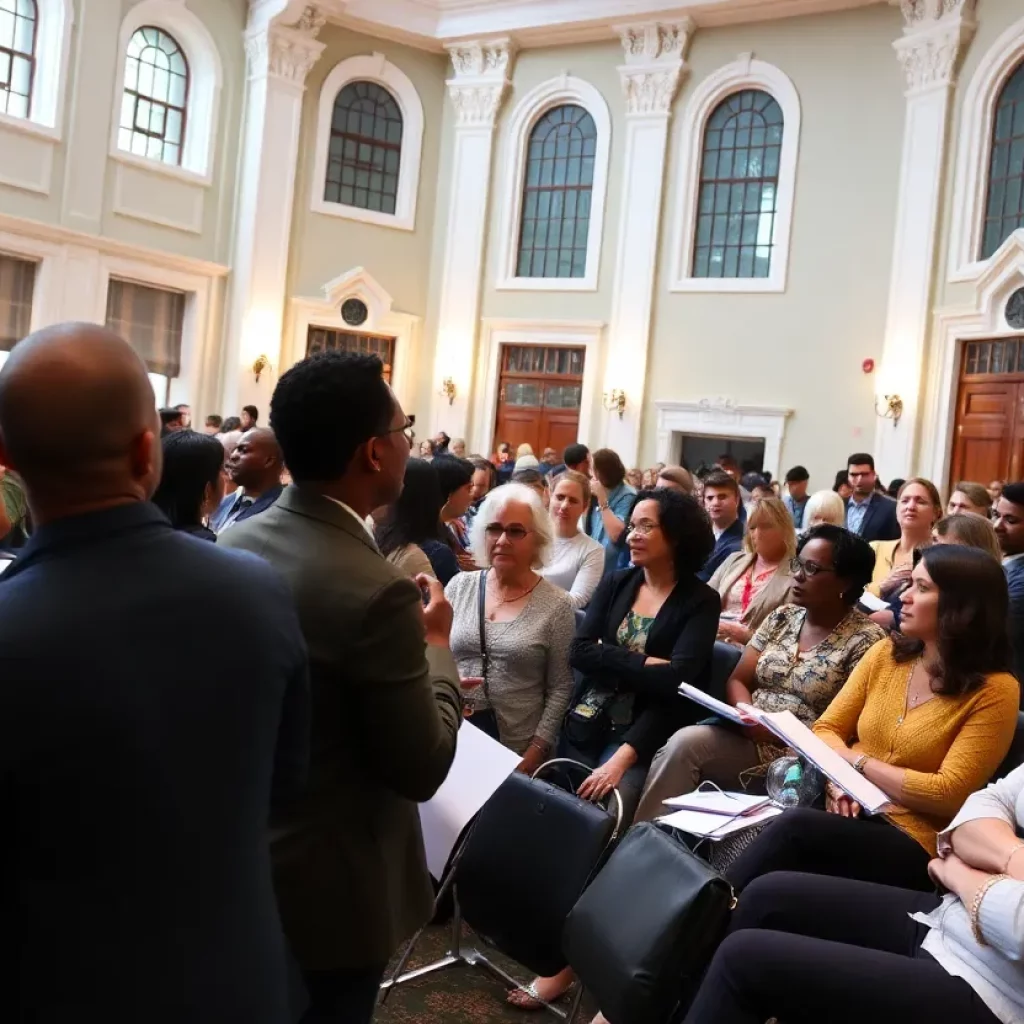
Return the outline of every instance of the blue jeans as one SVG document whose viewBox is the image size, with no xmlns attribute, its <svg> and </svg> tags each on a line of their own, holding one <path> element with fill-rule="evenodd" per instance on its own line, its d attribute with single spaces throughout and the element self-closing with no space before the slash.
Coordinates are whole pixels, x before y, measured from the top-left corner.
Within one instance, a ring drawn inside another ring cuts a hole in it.
<svg viewBox="0 0 1024 1024">
<path fill-rule="evenodd" d="M 649 766 L 638 762 L 627 770 L 617 788 L 623 803 L 623 831 L 631 824 L 643 790 Z M 563 734 L 559 740 L 557 756 L 578 761 L 593 769 L 599 767 L 609 761 L 622 744 L 622 740 L 615 740 L 607 744 L 598 757 L 584 753 L 571 745 Z"/>
</svg>

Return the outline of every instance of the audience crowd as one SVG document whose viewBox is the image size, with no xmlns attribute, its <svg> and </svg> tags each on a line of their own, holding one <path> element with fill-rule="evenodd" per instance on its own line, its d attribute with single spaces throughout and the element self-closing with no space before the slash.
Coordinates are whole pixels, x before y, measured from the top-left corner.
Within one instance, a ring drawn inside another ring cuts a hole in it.
<svg viewBox="0 0 1024 1024">
<path fill-rule="evenodd" d="M 945 499 L 932 481 L 917 477 L 880 483 L 871 453 L 854 452 L 830 488 L 813 490 L 807 468 L 796 464 L 780 482 L 724 453 L 714 465 L 627 467 L 615 450 L 572 444 L 560 452 L 500 441 L 489 455 L 443 433 L 418 441 L 375 356 L 330 352 L 301 361 L 279 379 L 265 424 L 253 405 L 194 429 L 188 405 L 156 410 L 144 367 L 124 342 L 103 328 L 73 323 L 40 331 L 16 345 L 0 373 L 0 798 L 8 813 L 0 972 L 12 1022 L 84 1020 L 268 1024 L 370 1021 L 387 961 L 431 913 L 432 895 L 417 809 L 446 779 L 464 719 L 515 753 L 524 774 L 559 756 L 587 766 L 578 796 L 598 802 L 618 790 L 628 823 L 663 816 L 667 801 L 706 784 L 764 793 L 770 766 L 788 751 L 749 711 L 791 712 L 891 801 L 872 817 L 830 781 L 816 804 L 790 808 L 761 830 L 724 870 L 740 901 L 685 1013 L 688 1024 L 932 1019 L 963 1024 L 1024 1023 L 1024 766 L 997 777 L 1017 733 L 1024 666 L 1024 482 L 957 482 Z M 539 1010 L 574 983 L 571 970 L 510 992 L 514 1006 Z M 736 723 L 679 694 L 684 681 L 738 710 Z M 242 637 L 220 637 L 210 626 L 241 601 Z"/>
</svg>

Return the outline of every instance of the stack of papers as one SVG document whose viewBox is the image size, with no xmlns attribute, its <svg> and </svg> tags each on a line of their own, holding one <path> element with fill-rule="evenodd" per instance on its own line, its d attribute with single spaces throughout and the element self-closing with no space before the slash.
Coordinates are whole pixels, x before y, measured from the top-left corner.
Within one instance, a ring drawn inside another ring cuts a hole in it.
<svg viewBox="0 0 1024 1024">
<path fill-rule="evenodd" d="M 714 712 L 721 717 L 738 724 L 743 724 L 743 720 L 735 707 L 724 703 L 709 695 L 703 691 L 687 683 L 682 683 L 679 687 L 680 694 Z"/>
<path fill-rule="evenodd" d="M 679 797 L 669 798 L 663 801 L 666 805 L 676 808 L 697 811 L 704 813 L 724 815 L 731 817 L 742 814 L 751 814 L 771 804 L 771 799 L 765 796 L 725 792 L 717 789 L 699 790 Z"/>
<path fill-rule="evenodd" d="M 657 819 L 663 823 L 694 836 L 716 840 L 723 839 L 756 825 L 763 824 L 782 813 L 782 809 L 770 804 L 756 812 L 727 818 L 721 814 L 687 810 L 676 811 Z"/>
</svg>

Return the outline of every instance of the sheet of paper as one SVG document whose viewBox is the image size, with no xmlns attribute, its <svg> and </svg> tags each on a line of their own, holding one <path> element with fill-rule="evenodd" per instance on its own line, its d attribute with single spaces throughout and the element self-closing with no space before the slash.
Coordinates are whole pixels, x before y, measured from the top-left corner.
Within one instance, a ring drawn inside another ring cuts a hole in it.
<svg viewBox="0 0 1024 1024">
<path fill-rule="evenodd" d="M 703 706 L 725 718 L 736 723 L 742 724 L 742 719 L 735 708 L 710 696 L 703 691 L 689 684 L 683 683 L 679 685 L 679 693 L 691 700 Z"/>
<path fill-rule="evenodd" d="M 695 791 L 682 796 L 669 798 L 662 801 L 668 806 L 714 814 L 732 816 L 765 806 L 771 801 L 763 795 L 753 795 L 742 793 L 723 792 L 715 789 Z"/>
<path fill-rule="evenodd" d="M 871 612 L 880 611 L 889 609 L 889 604 L 869 592 L 865 591 L 860 599 L 860 603 Z"/>
<path fill-rule="evenodd" d="M 439 880 L 461 832 L 522 760 L 519 756 L 464 720 L 460 728 L 455 758 L 447 778 L 431 800 L 419 807 L 428 867 L 432 876 Z"/>
<path fill-rule="evenodd" d="M 720 815 L 687 810 L 676 811 L 657 819 L 663 823 L 694 836 L 715 839 L 722 839 L 756 825 L 762 824 L 782 813 L 782 809 L 773 805 L 749 815 L 732 818 L 724 818 Z"/>
<path fill-rule="evenodd" d="M 0 558 L 0 574 L 1 574 L 14 563 L 14 559 L 6 558 Z"/>
<path fill-rule="evenodd" d="M 876 814 L 892 801 L 886 793 L 855 769 L 789 711 L 774 713 L 764 713 L 743 704 L 742 708 L 755 716 L 782 740 L 812 763 L 829 779 L 849 796 L 860 804 L 867 814 Z"/>
</svg>

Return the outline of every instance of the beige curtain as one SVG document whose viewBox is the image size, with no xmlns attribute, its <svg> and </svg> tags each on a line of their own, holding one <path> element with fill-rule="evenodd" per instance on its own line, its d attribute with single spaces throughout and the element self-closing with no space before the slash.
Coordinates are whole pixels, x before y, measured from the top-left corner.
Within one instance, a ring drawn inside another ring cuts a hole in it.
<svg viewBox="0 0 1024 1024">
<path fill-rule="evenodd" d="M 0 350 L 9 351 L 30 332 L 31 317 L 36 263 L 0 254 Z"/>
<path fill-rule="evenodd" d="M 107 326 L 129 342 L 146 364 L 149 372 L 172 378 L 179 376 L 185 301 L 185 294 L 111 278 L 109 284 L 107 303 Z"/>
</svg>

